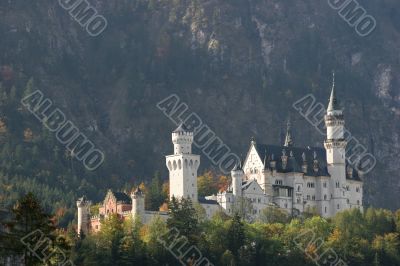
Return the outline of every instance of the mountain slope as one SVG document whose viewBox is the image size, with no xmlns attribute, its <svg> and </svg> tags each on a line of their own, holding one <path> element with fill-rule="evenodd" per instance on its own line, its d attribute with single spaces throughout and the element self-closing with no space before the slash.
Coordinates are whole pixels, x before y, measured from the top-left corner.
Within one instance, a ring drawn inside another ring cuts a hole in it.
<svg viewBox="0 0 400 266">
<path fill-rule="evenodd" d="M 367 204 L 395 208 L 400 207 L 396 200 L 399 189 L 399 100 L 399 56 L 400 4 L 394 0 L 364 1 L 363 6 L 378 21 L 377 28 L 370 36 L 362 38 L 324 1 L 267 0 L 231 1 L 175 0 L 171 1 L 137 0 L 90 1 L 108 21 L 108 27 L 100 36 L 93 38 L 59 6 L 57 1 L 43 0 L 30 3 L 19 0 L 0 3 L 0 15 L 2 81 L 5 89 L 16 86 L 21 93 L 29 78 L 33 76 L 37 88 L 43 90 L 90 139 L 107 154 L 104 166 L 90 175 L 109 180 L 104 183 L 91 178 L 89 182 L 92 186 L 104 189 L 108 186 L 120 186 L 138 176 L 148 177 L 156 170 L 161 170 L 166 175 L 163 156 L 173 151 L 169 133 L 175 126 L 155 107 L 158 102 L 172 93 L 176 94 L 238 154 L 245 154 L 251 136 L 255 136 L 258 142 L 277 144 L 281 141 L 282 128 L 288 115 L 293 117 L 295 145 L 322 145 L 323 137 L 292 108 L 294 102 L 310 92 L 325 105 L 329 94 L 332 70 L 336 70 L 338 96 L 345 110 L 347 129 L 377 157 L 377 166 L 366 178 Z M 203 155 L 202 167 L 211 167 Z M 76 174 L 81 179 L 87 174 L 83 171 Z"/>
</svg>

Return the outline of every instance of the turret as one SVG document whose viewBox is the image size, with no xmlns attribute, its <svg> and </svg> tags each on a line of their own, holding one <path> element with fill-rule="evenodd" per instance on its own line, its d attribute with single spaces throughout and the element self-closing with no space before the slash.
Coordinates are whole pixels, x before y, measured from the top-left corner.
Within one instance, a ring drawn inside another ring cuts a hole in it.
<svg viewBox="0 0 400 266">
<path fill-rule="evenodd" d="M 346 191 L 343 189 L 346 184 L 346 171 L 345 167 L 346 157 L 346 141 L 344 138 L 344 127 L 345 123 L 344 119 L 343 112 L 339 105 L 335 90 L 335 77 L 333 73 L 333 83 L 328 106 L 325 117 L 325 122 L 327 130 L 327 136 L 324 144 L 326 151 L 327 164 L 328 171 L 330 175 L 331 201 L 330 211 L 330 213 L 326 213 L 327 216 L 332 216 L 341 211 L 347 208 Z"/>
<path fill-rule="evenodd" d="M 174 153 L 175 155 L 180 154 L 191 154 L 192 150 L 193 136 L 193 132 L 187 129 L 187 128 L 183 122 L 182 124 L 172 132 L 172 141 L 174 145 Z"/>
<path fill-rule="evenodd" d="M 287 147 L 291 147 L 293 146 L 293 142 L 291 128 L 291 124 L 290 119 L 288 119 L 287 126 L 286 134 L 285 139 L 284 146 Z"/>
<path fill-rule="evenodd" d="M 240 164 L 236 164 L 234 168 L 231 170 L 232 184 L 233 195 L 239 197 L 243 196 L 242 195 L 242 184 L 244 173 Z"/>
<path fill-rule="evenodd" d="M 325 117 L 325 122 L 327 130 L 327 136 L 324 145 L 327 151 L 327 161 L 328 165 L 337 164 L 345 164 L 345 152 L 346 142 L 344 139 L 344 125 L 345 123 L 343 113 L 339 106 L 335 91 L 335 80 L 333 74 L 333 83 L 331 93 L 327 110 Z"/>
<path fill-rule="evenodd" d="M 132 202 L 132 209 L 131 214 L 132 212 L 132 218 L 134 219 L 138 217 L 140 217 L 140 219 L 143 219 L 144 218 L 145 210 L 145 196 L 143 192 L 141 191 L 139 187 L 131 194 Z"/>
<path fill-rule="evenodd" d="M 86 235 L 89 233 L 90 210 L 91 203 L 92 202 L 87 200 L 85 196 L 82 196 L 84 197 L 78 199 L 76 203 L 77 204 L 78 212 L 78 225 L 77 232 L 79 236 L 82 233 Z"/>
<path fill-rule="evenodd" d="M 170 200 L 173 196 L 176 198 L 190 198 L 192 202 L 198 202 L 197 183 L 197 172 L 200 162 L 200 156 L 192 154 L 193 132 L 190 130 L 182 123 L 179 127 L 172 132 L 172 141 L 174 145 L 174 154 L 166 156 L 166 165 L 169 171 L 170 187 Z"/>
</svg>

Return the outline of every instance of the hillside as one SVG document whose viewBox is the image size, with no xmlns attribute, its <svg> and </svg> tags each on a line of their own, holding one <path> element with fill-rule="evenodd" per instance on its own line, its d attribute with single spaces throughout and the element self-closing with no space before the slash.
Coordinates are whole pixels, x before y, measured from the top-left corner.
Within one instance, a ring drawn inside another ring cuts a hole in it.
<svg viewBox="0 0 400 266">
<path fill-rule="evenodd" d="M 365 179 L 366 203 L 375 207 L 400 208 L 398 200 L 400 160 L 399 153 L 400 90 L 399 57 L 400 3 L 394 0 L 364 1 L 363 6 L 377 21 L 377 29 L 367 37 L 361 37 L 329 6 L 327 1 L 227 0 L 178 0 L 164 1 L 148 0 L 90 1 L 108 21 L 108 28 L 97 37 L 91 37 L 56 1 L 44 0 L 29 2 L 17 0 L 0 2 L 0 57 L 2 93 L 6 98 L 1 106 L 2 120 L 7 128 L 2 143 L 1 187 L 9 198 L 15 198 L 14 194 L 31 188 L 48 190 L 48 205 L 55 201 L 72 207 L 74 198 L 86 192 L 98 200 L 107 187 L 122 187 L 144 178 L 150 178 L 157 169 L 166 177 L 164 156 L 173 151 L 169 133 L 176 127 L 155 105 L 174 92 L 236 153 L 245 155 L 252 135 L 261 143 L 279 144 L 287 116 L 292 116 L 295 146 L 322 146 L 323 136 L 293 109 L 292 103 L 309 93 L 326 105 L 331 85 L 331 72 L 335 69 L 338 96 L 345 111 L 347 129 L 377 158 L 377 166 Z M 106 155 L 105 163 L 94 172 L 85 171 L 80 163 L 64 155 L 65 150 L 32 114 L 20 109 L 19 99 L 27 89 L 41 89 Z M 33 139 L 26 142 L 24 131 L 32 129 Z M 202 155 L 202 170 L 213 166 Z M 55 146 L 61 159 L 55 159 Z M 18 148 L 21 155 L 15 157 Z"/>
</svg>

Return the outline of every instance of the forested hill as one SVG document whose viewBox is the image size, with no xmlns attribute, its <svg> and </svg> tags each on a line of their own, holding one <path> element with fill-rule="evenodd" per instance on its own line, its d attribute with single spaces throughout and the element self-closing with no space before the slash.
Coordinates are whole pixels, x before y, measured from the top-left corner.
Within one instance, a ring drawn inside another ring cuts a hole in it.
<svg viewBox="0 0 400 266">
<path fill-rule="evenodd" d="M 175 92 L 236 154 L 245 154 L 251 136 L 255 136 L 258 142 L 276 144 L 280 142 L 282 129 L 289 114 L 292 118 L 295 145 L 322 146 L 323 136 L 292 108 L 294 102 L 310 92 L 325 105 L 330 91 L 332 70 L 336 70 L 337 93 L 345 110 L 346 126 L 355 137 L 362 142 L 377 159 L 378 164 L 372 173 L 366 177 L 366 204 L 389 208 L 399 208 L 398 194 L 400 185 L 399 128 L 399 58 L 400 2 L 393 0 L 363 1 L 362 6 L 377 20 L 377 28 L 370 36 L 361 37 L 329 6 L 328 1 L 290 0 L 281 1 L 275 0 L 172 0 L 168 1 L 146 0 L 89 0 L 108 21 L 107 29 L 97 37 L 91 37 L 55 0 L 24 1 L 26 0 L 0 1 L 0 39 L 1 93 L 4 97 L 1 102 L 2 139 L 1 148 L 1 188 L 8 199 L 16 197 L 16 193 L 33 189 L 47 199 L 47 204 L 73 206 L 75 198 L 85 193 L 98 201 L 107 187 L 122 188 L 142 178 L 150 178 L 157 169 L 166 177 L 164 156 L 173 151 L 169 133 L 175 126 L 156 106 L 157 102 Z M 21 107 L 20 98 L 27 90 L 39 89 L 105 153 L 106 159 L 102 167 L 93 172 L 85 171 L 80 162 L 70 158 L 65 150 L 34 116 Z M 201 169 L 212 167 L 203 155 Z"/>
</svg>

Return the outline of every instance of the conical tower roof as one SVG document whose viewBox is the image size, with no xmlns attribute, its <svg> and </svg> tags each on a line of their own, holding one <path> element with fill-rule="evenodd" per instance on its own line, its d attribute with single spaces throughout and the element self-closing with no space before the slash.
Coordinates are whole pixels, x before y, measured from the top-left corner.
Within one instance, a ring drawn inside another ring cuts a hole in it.
<svg viewBox="0 0 400 266">
<path fill-rule="evenodd" d="M 332 88 L 331 92 L 328 106 L 327 111 L 330 111 L 339 110 L 339 104 L 336 96 L 335 87 L 335 73 L 333 73 L 333 81 Z"/>
<path fill-rule="evenodd" d="M 173 131 L 173 133 L 182 132 L 191 132 L 191 130 L 189 130 L 183 122 Z"/>
<path fill-rule="evenodd" d="M 287 147 L 292 147 L 293 145 L 293 140 L 291 130 L 291 123 L 289 118 L 287 124 L 287 129 L 285 139 L 284 146 Z"/>
</svg>

